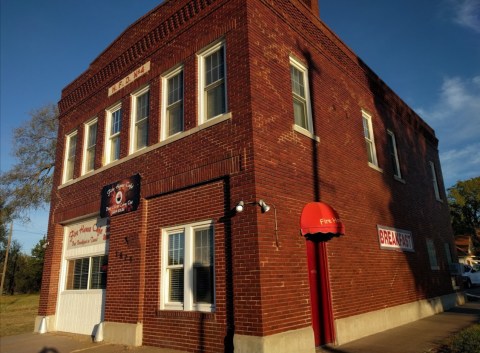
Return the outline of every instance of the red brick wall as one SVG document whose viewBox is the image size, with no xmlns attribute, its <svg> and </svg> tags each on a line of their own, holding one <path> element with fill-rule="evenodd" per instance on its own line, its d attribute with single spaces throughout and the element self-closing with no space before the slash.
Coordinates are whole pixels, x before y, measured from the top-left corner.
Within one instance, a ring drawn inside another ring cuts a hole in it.
<svg viewBox="0 0 480 353">
<path fill-rule="evenodd" d="M 62 224 L 98 212 L 100 205 L 100 192 L 103 186 L 137 173 L 141 175 L 141 204 L 136 212 L 112 217 L 105 319 L 109 321 L 144 324 L 144 344 L 196 351 L 223 352 L 224 338 L 234 326 L 236 334 L 261 336 L 309 326 L 311 319 L 305 240 L 298 232 L 301 209 L 309 201 L 325 201 L 336 209 L 345 225 L 346 235 L 328 241 L 327 248 L 334 317 L 341 318 L 451 292 L 450 279 L 446 270 L 443 242 L 453 245 L 446 202 L 435 201 L 428 165 L 429 159 L 435 162 L 442 189 L 436 139 L 431 129 L 387 87 L 299 0 L 223 0 L 167 1 L 131 26 L 94 61 L 86 72 L 64 89 L 59 105 L 61 110 L 56 169 L 52 202 L 47 254 L 39 313 L 44 316 L 55 312 L 63 233 Z M 162 228 L 211 218 L 215 223 L 216 313 L 168 312 L 160 311 L 160 238 Z M 197 128 L 197 52 L 219 38 L 224 38 L 226 48 L 228 107 L 232 118 L 168 144 L 160 144 L 160 114 L 161 74 L 179 63 L 184 64 L 185 130 Z M 308 65 L 315 133 L 320 137 L 320 143 L 294 131 L 289 62 L 290 54 Z M 133 158 L 128 156 L 128 145 L 131 93 L 146 84 L 150 84 L 149 146 L 156 146 Z M 104 144 L 106 108 L 122 101 L 121 163 L 102 168 Z M 376 224 L 411 230 L 414 238 L 415 253 L 380 250 L 376 233 Z M 96 172 L 86 177 L 80 177 L 84 123 L 93 117 L 98 117 Z M 61 184 L 65 135 L 78 128 L 77 157 L 73 183 Z M 380 172 L 368 166 L 362 123 L 361 108 L 372 114 Z M 394 180 L 386 145 L 386 128 L 393 130 L 396 136 L 404 183 Z M 147 61 L 151 62 L 150 72 L 108 98 L 107 89 Z M 428 236 L 435 240 L 441 271 L 430 271 L 425 242 Z M 263 215 L 257 206 L 247 205 L 243 213 L 232 212 L 238 201 L 252 202 L 263 198 L 273 209 Z"/>
<path fill-rule="evenodd" d="M 259 239 L 266 239 L 260 246 L 262 297 L 264 329 L 269 334 L 308 322 L 308 283 L 305 274 L 305 251 L 298 234 L 299 215 L 303 206 L 308 201 L 324 201 L 335 207 L 346 227 L 346 235 L 329 241 L 327 247 L 334 316 L 340 318 L 452 292 L 443 242 L 454 248 L 450 229 L 447 203 L 435 201 L 428 163 L 430 159 L 439 167 L 437 141 L 431 129 L 319 22 L 320 29 L 312 26 L 307 15 L 287 1 L 265 2 L 265 6 L 250 6 L 251 25 L 250 32 L 252 72 L 252 106 L 254 125 L 255 178 L 257 194 L 277 206 L 280 248 L 276 249 L 269 238 L 274 226 L 270 215 L 259 216 Z M 293 55 L 308 65 L 315 132 L 320 138 L 319 143 L 292 130 L 293 118 L 289 65 L 289 55 Z M 415 244 L 415 253 L 380 250 L 376 230 L 377 224 L 412 230 Z M 368 111 L 372 116 L 380 172 L 368 166 L 362 123 L 361 109 Z M 396 135 L 404 183 L 394 180 L 387 147 L 386 129 L 392 129 Z M 427 237 L 434 237 L 440 271 L 431 271 L 425 241 Z M 291 259 L 286 266 L 285 259 Z"/>
</svg>

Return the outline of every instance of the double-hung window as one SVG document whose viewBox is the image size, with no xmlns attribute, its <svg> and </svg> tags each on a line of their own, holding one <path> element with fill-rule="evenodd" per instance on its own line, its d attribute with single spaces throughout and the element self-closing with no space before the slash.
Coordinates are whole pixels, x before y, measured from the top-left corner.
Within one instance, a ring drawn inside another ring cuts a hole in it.
<svg viewBox="0 0 480 353">
<path fill-rule="evenodd" d="M 432 239 L 427 238 L 426 241 L 427 249 L 429 257 L 430 266 L 432 270 L 437 270 L 439 269 L 436 252 L 435 245 Z"/>
<path fill-rule="evenodd" d="M 162 139 L 165 139 L 184 130 L 184 88 L 183 67 L 179 67 L 168 73 L 162 78 L 162 90 L 163 94 L 162 105 Z"/>
<path fill-rule="evenodd" d="M 84 151 L 83 156 L 84 160 L 83 161 L 83 167 L 82 174 L 85 174 L 89 172 L 94 170 L 95 164 L 95 158 L 97 135 L 97 119 L 95 119 L 85 124 Z"/>
<path fill-rule="evenodd" d="M 66 182 L 73 179 L 74 175 L 74 169 L 76 153 L 77 139 L 77 130 L 66 136 L 66 143 L 64 168 L 64 172 L 63 181 Z"/>
<path fill-rule="evenodd" d="M 309 88 L 308 77 L 308 70 L 301 62 L 290 57 L 290 71 L 293 102 L 294 121 L 296 126 L 306 130 L 311 133 L 313 133 Z"/>
<path fill-rule="evenodd" d="M 214 270 L 214 230 L 212 221 L 208 221 L 171 228 L 164 229 L 162 233 L 162 283 L 161 308 L 167 310 L 204 311 L 213 311 L 215 299 Z"/>
<path fill-rule="evenodd" d="M 106 137 L 105 160 L 105 164 L 107 164 L 117 160 L 120 158 L 120 136 L 122 115 L 122 111 L 121 104 L 118 104 L 107 110 L 106 129 Z"/>
<path fill-rule="evenodd" d="M 441 201 L 442 201 L 440 194 L 440 192 L 438 180 L 435 166 L 434 162 L 430 161 L 429 162 L 431 175 L 433 186 L 434 191 L 436 200 Z"/>
<path fill-rule="evenodd" d="M 378 169 L 378 162 L 376 152 L 374 137 L 372 121 L 372 117 L 364 111 L 362 111 L 363 128 L 366 145 L 368 160 L 369 164 L 374 167 Z"/>
<path fill-rule="evenodd" d="M 145 147 L 148 145 L 148 120 L 150 108 L 150 92 L 148 86 L 132 94 L 132 106 L 131 129 L 131 139 L 130 154 Z"/>
<path fill-rule="evenodd" d="M 198 53 L 199 71 L 199 120 L 201 124 L 208 120 L 224 114 L 227 110 L 226 77 L 225 48 L 225 43 L 222 41 L 213 45 L 199 54 Z"/>
<path fill-rule="evenodd" d="M 73 259 L 68 261 L 67 268 L 66 289 L 71 290 L 106 289 L 108 261 L 108 255 L 103 255 L 101 256 L 96 256 Z"/>
<path fill-rule="evenodd" d="M 398 153 L 395 136 L 393 132 L 389 130 L 387 130 L 387 135 L 388 147 L 392 165 L 394 175 L 397 179 L 401 179 L 402 177 L 401 173 L 399 160 Z"/>
</svg>

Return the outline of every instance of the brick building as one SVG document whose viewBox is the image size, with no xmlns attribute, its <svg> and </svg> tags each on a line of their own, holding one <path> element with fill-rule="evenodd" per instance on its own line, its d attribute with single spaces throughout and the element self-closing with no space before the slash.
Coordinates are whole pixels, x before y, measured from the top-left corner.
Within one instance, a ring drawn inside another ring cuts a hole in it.
<svg viewBox="0 0 480 353">
<path fill-rule="evenodd" d="M 320 19 L 317 0 L 167 0 L 126 29 L 80 76 L 62 91 L 57 152 L 44 275 L 36 330 L 54 330 L 98 335 L 111 342 L 167 347 L 194 352 L 282 352 L 313 352 L 316 345 L 327 343 L 340 344 L 432 314 L 455 304 L 458 298 L 448 266 L 456 257 L 434 131 L 367 67 Z"/>
</svg>

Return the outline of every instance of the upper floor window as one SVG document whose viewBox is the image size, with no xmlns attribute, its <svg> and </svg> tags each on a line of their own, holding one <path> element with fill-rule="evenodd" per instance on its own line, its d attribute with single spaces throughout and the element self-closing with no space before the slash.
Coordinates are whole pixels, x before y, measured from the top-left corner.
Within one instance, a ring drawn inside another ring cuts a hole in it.
<svg viewBox="0 0 480 353">
<path fill-rule="evenodd" d="M 85 137 L 84 139 L 83 168 L 82 174 L 85 174 L 89 172 L 94 170 L 95 164 L 95 158 L 97 135 L 97 119 L 95 119 L 85 124 Z"/>
<path fill-rule="evenodd" d="M 150 92 L 148 86 L 133 94 L 132 95 L 132 105 L 131 132 L 131 140 L 130 152 L 132 153 L 147 146 L 148 142 L 148 121 L 150 106 Z"/>
<path fill-rule="evenodd" d="M 432 239 L 427 238 L 426 241 L 427 248 L 429 259 L 430 265 L 432 270 L 437 270 L 439 269 L 436 252 L 435 245 Z"/>
<path fill-rule="evenodd" d="M 66 136 L 66 147 L 65 151 L 66 151 L 65 155 L 64 172 L 63 181 L 66 182 L 73 179 L 74 175 L 74 169 L 76 152 L 77 138 L 77 130 L 72 133 Z"/>
<path fill-rule="evenodd" d="M 430 168 L 433 186 L 434 191 L 436 199 L 439 201 L 441 201 L 442 200 L 440 196 L 439 187 L 436 171 L 436 169 L 434 163 L 431 161 L 429 161 Z"/>
<path fill-rule="evenodd" d="M 375 167 L 378 168 L 378 162 L 376 152 L 372 122 L 372 117 L 364 111 L 362 111 L 363 126 L 365 142 L 366 142 L 366 146 L 368 158 L 368 162 Z"/>
<path fill-rule="evenodd" d="M 184 130 L 184 102 L 183 104 L 184 94 L 183 67 L 179 67 L 165 75 L 162 79 L 163 88 L 162 89 L 163 94 L 162 105 L 162 140 Z"/>
<path fill-rule="evenodd" d="M 162 309 L 182 310 L 213 311 L 214 307 L 214 229 L 211 221 L 207 221 L 166 229 L 162 232 L 162 293 L 161 297 L 162 303 Z"/>
<path fill-rule="evenodd" d="M 105 160 L 105 165 L 119 159 L 120 157 L 120 137 L 122 114 L 122 109 L 120 103 L 107 110 L 106 129 L 106 137 Z"/>
<path fill-rule="evenodd" d="M 294 120 L 296 125 L 312 133 L 313 134 L 310 97 L 309 93 L 308 72 L 307 68 L 301 63 L 293 58 L 290 57 L 290 65 L 291 81 L 293 101 Z"/>
<path fill-rule="evenodd" d="M 199 66 L 199 123 L 203 123 L 210 119 L 221 115 L 227 112 L 226 79 L 225 48 L 224 42 L 221 41 L 198 54 Z"/>
<path fill-rule="evenodd" d="M 392 165 L 394 176 L 400 179 L 402 178 L 399 161 L 398 153 L 397 149 L 395 136 L 393 132 L 389 130 L 387 130 L 387 135 L 388 147 Z"/>
</svg>

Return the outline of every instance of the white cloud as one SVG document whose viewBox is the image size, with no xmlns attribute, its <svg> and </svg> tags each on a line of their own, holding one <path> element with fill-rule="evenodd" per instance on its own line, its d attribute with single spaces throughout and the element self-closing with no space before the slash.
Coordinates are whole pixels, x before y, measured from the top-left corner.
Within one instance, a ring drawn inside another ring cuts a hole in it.
<svg viewBox="0 0 480 353">
<path fill-rule="evenodd" d="M 458 24 L 467 28 L 469 28 L 479 33 L 480 33 L 480 0 L 450 0 L 454 8 L 454 21 Z"/>
<path fill-rule="evenodd" d="M 465 79 L 458 77 L 445 78 L 439 92 L 438 100 L 430 107 L 417 109 L 418 113 L 433 127 L 440 142 L 439 145 L 442 168 L 446 186 L 450 186 L 458 180 L 463 180 L 480 175 L 480 76 L 476 76 L 470 79 Z"/>
</svg>

